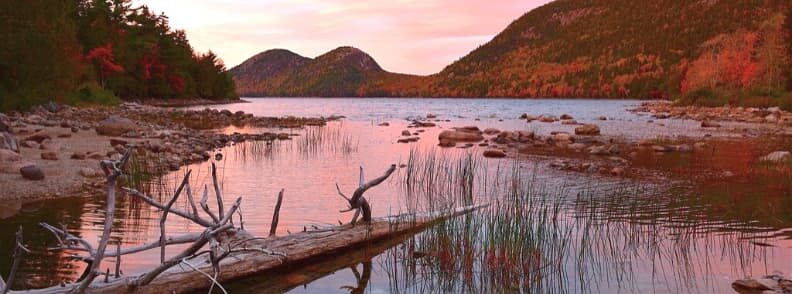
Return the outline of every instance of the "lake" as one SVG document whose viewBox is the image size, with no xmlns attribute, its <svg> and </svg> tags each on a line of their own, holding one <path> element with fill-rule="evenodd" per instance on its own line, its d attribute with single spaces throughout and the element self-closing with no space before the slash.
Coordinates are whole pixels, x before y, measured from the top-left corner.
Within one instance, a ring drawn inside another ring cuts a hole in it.
<svg viewBox="0 0 792 294">
<path fill-rule="evenodd" d="M 336 190 L 336 184 L 348 194 L 356 188 L 361 167 L 367 180 L 381 175 L 391 164 L 403 165 L 389 180 L 366 193 L 376 217 L 416 210 L 428 210 L 438 201 L 469 201 L 493 203 L 491 211 L 455 219 L 419 234 L 375 244 L 363 250 L 347 252 L 313 265 L 276 273 L 269 273 L 225 285 L 232 292 L 336 293 L 342 291 L 378 293 L 467 292 L 649 292 L 672 293 L 689 292 L 722 293 L 731 291 L 731 282 L 740 277 L 792 271 L 792 207 L 788 177 L 772 176 L 713 181 L 680 175 L 679 170 L 714 169 L 735 172 L 750 167 L 754 159 L 779 146 L 790 149 L 790 139 L 746 138 L 727 129 L 742 124 L 729 122 L 721 130 L 704 130 L 695 120 L 661 119 L 626 111 L 641 104 L 635 100 L 420 99 L 351 98 L 247 98 L 248 103 L 211 106 L 216 109 L 247 112 L 259 116 L 345 116 L 324 126 L 301 129 L 254 129 L 230 127 L 219 132 L 284 132 L 296 135 L 287 141 L 241 143 L 215 151 L 209 162 L 190 165 L 148 182 L 145 188 L 160 199 L 167 199 L 187 170 L 191 170 L 193 187 L 211 186 L 209 163 L 217 164 L 226 201 L 243 196 L 241 214 L 245 229 L 257 235 L 267 235 L 278 190 L 285 189 L 278 235 L 349 221 L 352 213 L 338 213 L 347 206 Z M 657 167 L 651 178 L 634 179 L 561 171 L 549 167 L 553 156 L 523 156 L 505 159 L 482 158 L 480 148 L 438 148 L 437 136 L 444 129 L 472 125 L 503 130 L 529 130 L 544 136 L 554 131 L 573 132 L 575 126 L 526 121 L 518 118 L 522 114 L 572 115 L 578 122 L 599 124 L 603 137 L 631 141 L 649 138 L 696 139 L 712 136 L 718 143 L 711 153 L 693 155 L 679 154 L 637 159 L 638 166 Z M 0 240 L 11 240 L 17 226 L 22 225 L 32 248 L 43 249 L 55 242 L 37 223 L 62 224 L 89 240 L 97 240 L 102 228 L 104 201 L 100 199 L 65 199 L 26 204 L 18 215 L 1 220 Z M 122 196 L 119 202 L 112 242 L 131 247 L 158 239 L 159 212 L 139 202 Z M 39 287 L 77 278 L 84 265 L 68 259 L 66 252 L 35 253 L 26 259 L 20 273 L 25 287 Z M 127 274 L 139 272 L 159 262 L 158 249 L 124 258 L 121 269 Z M 201 231 L 198 226 L 174 217 L 165 228 L 170 232 Z M 424 118 L 430 113 L 437 116 L 435 128 L 408 128 L 412 119 Z M 0 244 L 0 274 L 8 272 L 10 244 Z M 455 183 L 461 164 L 473 172 L 470 183 Z M 512 267 L 533 274 L 515 278 L 496 269 Z M 404 129 L 421 138 L 415 143 L 397 143 Z M 517 198 L 523 210 L 509 210 Z M 435 168 L 434 174 L 426 175 L 428 165 Z M 168 253 L 178 252 L 179 246 L 170 246 Z M 518 281 L 502 289 L 503 281 Z M 505 223 L 511 230 L 503 233 Z"/>
</svg>

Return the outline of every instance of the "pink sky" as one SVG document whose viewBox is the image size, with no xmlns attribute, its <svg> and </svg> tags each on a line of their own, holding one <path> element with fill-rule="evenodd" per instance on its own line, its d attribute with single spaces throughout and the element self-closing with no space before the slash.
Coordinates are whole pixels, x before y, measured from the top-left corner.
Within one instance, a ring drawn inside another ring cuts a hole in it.
<svg viewBox="0 0 792 294">
<path fill-rule="evenodd" d="M 224 60 L 229 68 L 235 66 L 256 53 L 273 48 L 285 48 L 307 57 L 314 57 L 342 45 L 354 46 L 370 54 L 388 71 L 416 74 L 429 74 L 438 72 L 445 66 L 488 41 L 515 19 L 528 11 L 545 3 L 550 0 L 499 0 L 492 1 L 466 0 L 383 0 L 361 1 L 326 0 L 317 1 L 305 0 L 274 0 L 270 1 L 228 0 L 134 0 L 133 3 L 147 5 L 156 12 L 164 12 L 170 19 L 173 28 L 186 30 L 189 40 L 196 50 L 202 51 L 213 50 Z"/>
</svg>

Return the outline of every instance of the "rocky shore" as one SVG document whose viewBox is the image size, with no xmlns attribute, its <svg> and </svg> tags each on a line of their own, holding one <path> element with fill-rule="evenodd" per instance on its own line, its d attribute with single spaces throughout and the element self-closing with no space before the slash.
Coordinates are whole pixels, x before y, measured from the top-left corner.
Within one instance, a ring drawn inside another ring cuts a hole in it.
<svg viewBox="0 0 792 294">
<path fill-rule="evenodd" d="M 772 125 L 779 126 L 792 126 L 792 113 L 787 111 L 782 110 L 778 107 L 763 108 L 743 107 L 732 107 L 728 106 L 716 107 L 686 106 L 680 106 L 669 102 L 662 101 L 660 102 L 644 102 L 639 107 L 629 110 L 638 113 L 645 113 L 659 119 L 673 118 L 682 119 L 690 119 L 709 123 L 712 122 L 741 122 Z"/>
<path fill-rule="evenodd" d="M 0 188 L 0 200 L 17 200 L 23 202 L 51 198 L 95 195 L 102 186 L 103 173 L 98 169 L 98 161 L 119 157 L 122 150 L 130 143 L 136 146 L 133 163 L 134 173 L 150 175 L 178 169 L 182 166 L 220 156 L 217 149 L 236 143 L 247 141 L 289 140 L 291 136 L 282 129 L 324 125 L 328 119 L 323 118 L 271 117 L 257 117 L 240 111 L 236 112 L 211 110 L 189 110 L 158 107 L 133 103 L 125 103 L 117 107 L 90 107 L 80 108 L 51 104 L 38 107 L 29 112 L 0 114 Z M 233 132 L 226 127 L 234 127 L 245 131 Z"/>
</svg>

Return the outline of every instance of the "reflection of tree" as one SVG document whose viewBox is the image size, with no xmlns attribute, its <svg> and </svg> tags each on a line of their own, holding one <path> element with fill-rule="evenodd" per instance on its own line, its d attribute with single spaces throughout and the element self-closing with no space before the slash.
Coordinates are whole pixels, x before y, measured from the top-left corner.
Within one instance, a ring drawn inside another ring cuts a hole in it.
<svg viewBox="0 0 792 294">
<path fill-rule="evenodd" d="M 363 266 L 363 271 L 361 275 L 357 268 L 357 264 L 350 266 L 350 268 L 354 275 L 357 281 L 357 287 L 349 286 L 343 286 L 339 289 L 345 289 L 354 294 L 362 294 L 367 287 L 371 277 L 372 269 L 372 262 L 370 258 L 366 261 L 361 262 Z"/>
</svg>

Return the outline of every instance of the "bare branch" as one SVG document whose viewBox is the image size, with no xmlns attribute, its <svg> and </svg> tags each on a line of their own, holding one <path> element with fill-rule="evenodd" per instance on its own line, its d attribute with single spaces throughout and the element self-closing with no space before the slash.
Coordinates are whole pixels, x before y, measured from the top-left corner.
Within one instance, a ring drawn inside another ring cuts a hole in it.
<svg viewBox="0 0 792 294">
<path fill-rule="evenodd" d="M 117 242 L 116 253 L 115 272 L 115 278 L 119 278 L 120 277 L 120 273 L 121 255 L 121 242 L 119 242 L 118 244 Z"/>
<path fill-rule="evenodd" d="M 218 207 L 218 218 L 223 220 L 224 216 L 224 210 L 222 196 L 220 187 L 219 187 L 215 163 L 213 162 L 211 166 L 212 168 L 212 173 L 213 183 L 215 191 L 215 195 L 217 199 Z"/>
<path fill-rule="evenodd" d="M 64 229 L 60 229 L 46 223 L 39 223 L 39 225 L 53 233 L 53 234 L 59 243 L 59 249 L 65 249 L 87 251 L 90 255 L 94 255 L 95 251 L 90 243 L 86 240 L 78 237 L 70 233 Z M 75 244 L 79 244 L 83 247 L 76 247 Z"/>
<path fill-rule="evenodd" d="M 77 288 L 73 289 L 73 292 L 80 293 L 84 293 L 86 288 L 91 284 L 98 274 L 98 269 L 104 256 L 106 247 L 109 240 L 112 229 L 115 211 L 116 191 L 116 178 L 121 175 L 124 168 L 129 159 L 134 147 L 129 145 L 122 158 L 118 161 L 103 161 L 101 164 L 107 175 L 107 199 L 103 232 L 96 250 L 92 257 L 94 261 L 90 266 L 90 271 L 86 279 L 81 282 Z"/>
<path fill-rule="evenodd" d="M 191 170 L 188 170 L 183 179 L 180 185 L 175 192 L 174 195 L 164 208 L 160 220 L 160 232 L 161 262 L 164 262 L 165 258 L 165 241 L 166 243 L 165 223 L 167 219 L 168 213 L 170 212 L 173 205 L 175 203 L 184 187 L 189 184 L 189 178 L 191 174 Z"/>
<path fill-rule="evenodd" d="M 208 200 L 208 186 L 205 185 L 203 194 L 200 203 L 200 205 L 205 212 L 211 217 L 214 223 L 217 223 L 219 220 L 217 216 L 213 213 L 212 212 L 208 206 L 207 202 Z"/>
<path fill-rule="evenodd" d="M 135 197 L 140 199 L 149 204 L 162 210 L 165 210 L 166 206 L 160 203 L 148 196 L 140 192 L 135 189 L 127 188 L 122 188 L 127 194 Z M 211 227 L 213 224 L 201 218 L 192 217 L 190 213 L 184 211 L 177 208 L 170 208 L 169 212 L 184 218 L 192 221 L 202 226 L 207 227 Z"/>
<path fill-rule="evenodd" d="M 345 196 L 346 195 L 342 193 L 338 184 L 337 182 L 336 185 L 336 186 L 338 194 L 348 202 L 351 200 L 349 198 Z"/>
<path fill-rule="evenodd" d="M 283 197 L 284 189 L 282 189 L 279 193 L 277 199 L 272 218 L 270 231 L 269 235 L 271 236 L 275 235 L 279 220 L 279 213 L 281 206 Z"/>
<path fill-rule="evenodd" d="M 22 226 L 19 226 L 18 230 L 16 233 L 15 245 L 12 257 L 12 264 L 8 278 L 8 282 L 3 282 L 2 278 L 0 278 L 0 293 L 4 294 L 8 292 L 13 284 L 15 279 L 17 270 L 22 259 L 25 254 L 31 252 L 23 244 L 23 235 Z"/>
<path fill-rule="evenodd" d="M 199 219 L 199 215 L 197 209 L 195 200 L 193 196 L 192 190 L 190 185 L 186 185 L 185 190 L 186 188 L 186 192 L 191 209 L 192 216 Z"/>
</svg>

